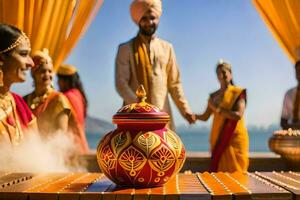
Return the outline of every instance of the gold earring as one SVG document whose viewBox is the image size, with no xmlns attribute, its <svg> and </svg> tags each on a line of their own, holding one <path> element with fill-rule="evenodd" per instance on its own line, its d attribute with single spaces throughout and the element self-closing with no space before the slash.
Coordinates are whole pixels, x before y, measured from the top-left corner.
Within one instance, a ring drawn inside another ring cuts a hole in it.
<svg viewBox="0 0 300 200">
<path fill-rule="evenodd" d="M 3 72 L 0 68 L 0 87 L 3 87 L 4 83 L 3 82 Z"/>
</svg>

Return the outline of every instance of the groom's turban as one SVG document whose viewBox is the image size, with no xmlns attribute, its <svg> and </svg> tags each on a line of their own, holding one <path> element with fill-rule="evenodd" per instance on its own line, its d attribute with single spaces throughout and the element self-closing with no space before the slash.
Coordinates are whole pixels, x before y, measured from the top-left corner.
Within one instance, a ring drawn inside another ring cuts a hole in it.
<svg viewBox="0 0 300 200">
<path fill-rule="evenodd" d="M 149 10 L 153 11 L 157 16 L 158 17 L 160 17 L 162 13 L 162 4 L 161 0 L 134 0 L 131 4 L 130 10 L 133 21 L 137 24 L 139 24 L 139 22 L 146 12 Z"/>
</svg>

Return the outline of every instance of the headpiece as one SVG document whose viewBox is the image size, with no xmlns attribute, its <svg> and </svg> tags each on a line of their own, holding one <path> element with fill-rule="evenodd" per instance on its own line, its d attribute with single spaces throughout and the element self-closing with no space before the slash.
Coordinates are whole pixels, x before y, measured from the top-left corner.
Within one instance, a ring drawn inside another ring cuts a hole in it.
<svg viewBox="0 0 300 200">
<path fill-rule="evenodd" d="M 5 53 L 10 51 L 16 47 L 21 43 L 22 39 L 29 40 L 29 39 L 25 33 L 23 32 L 22 31 L 19 37 L 18 37 L 16 41 L 11 44 L 10 46 L 5 49 L 1 51 L 0 52 L 1 53 Z"/>
<path fill-rule="evenodd" d="M 40 50 L 35 51 L 32 55 L 32 59 L 34 63 L 34 67 L 31 68 L 31 73 L 34 73 L 40 66 L 44 64 L 49 65 L 49 64 L 53 66 L 51 57 L 49 56 L 48 51 L 49 53 L 48 49 L 44 48 L 42 51 Z"/>
<path fill-rule="evenodd" d="M 158 17 L 160 17 L 162 13 L 162 4 L 161 0 L 135 0 L 131 3 L 130 10 L 131 16 L 133 20 L 136 24 L 139 24 L 139 22 L 144 15 L 148 10 L 152 10 Z"/>
<path fill-rule="evenodd" d="M 63 64 L 58 68 L 57 73 L 59 75 L 68 75 L 66 76 L 74 75 L 77 71 L 77 70 L 74 66 L 66 64 Z"/>
<path fill-rule="evenodd" d="M 49 53 L 48 49 L 44 48 L 43 49 L 42 51 L 38 50 L 33 53 L 32 56 L 35 66 L 40 66 L 42 64 L 49 64 L 51 63 L 52 65 L 52 60 L 50 56 L 49 57 Z"/>
<path fill-rule="evenodd" d="M 217 68 L 219 66 L 223 66 L 229 70 L 231 71 L 232 69 L 231 68 L 231 64 L 229 62 L 225 61 L 222 59 L 220 59 L 217 64 Z"/>
</svg>

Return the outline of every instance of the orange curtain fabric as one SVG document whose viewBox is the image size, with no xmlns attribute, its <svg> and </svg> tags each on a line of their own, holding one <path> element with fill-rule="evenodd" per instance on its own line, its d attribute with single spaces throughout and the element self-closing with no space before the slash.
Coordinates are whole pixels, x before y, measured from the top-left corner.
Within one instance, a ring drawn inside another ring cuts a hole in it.
<svg viewBox="0 0 300 200">
<path fill-rule="evenodd" d="M 291 61 L 295 63 L 296 61 L 300 59 L 300 1 L 298 0 L 252 0 L 254 5 L 268 27 L 271 31 L 282 48 L 286 53 Z"/>
<path fill-rule="evenodd" d="M 81 37 L 85 32 L 93 19 L 94 19 L 104 0 L 0 0 L 0 23 L 12 24 L 18 27 L 28 35 L 31 41 L 32 51 L 39 50 L 43 48 L 49 48 L 49 53 L 53 60 L 55 69 L 64 61 Z"/>
</svg>

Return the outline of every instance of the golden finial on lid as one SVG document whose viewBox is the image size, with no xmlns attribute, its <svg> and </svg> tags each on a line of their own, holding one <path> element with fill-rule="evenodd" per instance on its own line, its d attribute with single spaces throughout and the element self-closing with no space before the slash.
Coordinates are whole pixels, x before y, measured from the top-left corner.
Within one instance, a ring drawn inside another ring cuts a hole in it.
<svg viewBox="0 0 300 200">
<path fill-rule="evenodd" d="M 139 102 L 145 102 L 145 101 L 147 97 L 146 96 L 146 92 L 142 84 L 141 84 L 136 91 L 136 95 Z"/>
</svg>

